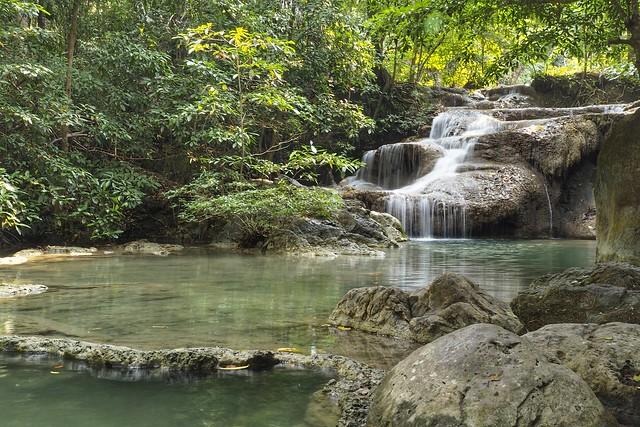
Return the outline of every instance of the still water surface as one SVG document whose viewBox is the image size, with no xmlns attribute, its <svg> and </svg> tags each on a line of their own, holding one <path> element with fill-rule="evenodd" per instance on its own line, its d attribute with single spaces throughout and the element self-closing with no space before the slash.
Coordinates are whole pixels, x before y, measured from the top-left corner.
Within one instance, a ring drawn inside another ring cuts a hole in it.
<svg viewBox="0 0 640 427">
<path fill-rule="evenodd" d="M 145 427 L 314 427 L 313 405 L 308 408 L 313 393 L 329 379 L 320 373 L 306 370 L 287 370 L 281 369 L 260 373 L 225 373 L 217 376 L 197 379 L 151 380 L 132 382 L 97 378 L 86 372 L 78 372 L 58 366 L 54 369 L 46 364 L 24 364 L 0 356 L 0 424 L 4 427 L 124 427 L 128 426 Z"/>
<path fill-rule="evenodd" d="M 337 333 L 323 326 L 332 309 L 346 291 L 355 287 L 380 285 L 416 289 L 426 284 L 445 271 L 462 273 L 472 278 L 491 294 L 507 301 L 539 275 L 563 270 L 569 267 L 591 265 L 595 256 L 595 242 L 563 240 L 525 241 L 491 240 L 413 241 L 399 249 L 389 250 L 385 258 L 341 257 L 334 259 L 236 255 L 195 248 L 170 257 L 132 256 L 89 257 L 62 261 L 34 263 L 0 268 L 0 280 L 46 284 L 50 288 L 46 294 L 0 301 L 0 333 L 9 334 L 66 336 L 145 349 L 193 346 L 223 346 L 238 349 L 274 349 L 280 347 L 296 347 L 306 352 L 333 352 L 361 358 L 369 362 L 385 358 L 394 346 L 370 341 L 375 338 Z"/>
</svg>

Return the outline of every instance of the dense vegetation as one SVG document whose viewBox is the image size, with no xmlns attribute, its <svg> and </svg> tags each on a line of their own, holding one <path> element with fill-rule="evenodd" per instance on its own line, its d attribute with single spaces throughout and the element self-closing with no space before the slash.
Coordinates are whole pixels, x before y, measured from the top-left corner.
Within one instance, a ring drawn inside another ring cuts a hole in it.
<svg viewBox="0 0 640 427">
<path fill-rule="evenodd" d="M 131 228 L 134 214 L 150 197 L 168 199 L 184 222 L 237 220 L 260 232 L 290 214 L 330 215 L 340 202 L 324 190 L 304 190 L 288 184 L 290 178 L 306 183 L 329 182 L 355 170 L 359 163 L 353 159 L 358 149 L 395 128 L 416 129 L 427 117 L 411 101 L 416 85 L 478 86 L 526 81 L 538 73 L 603 72 L 614 78 L 635 78 L 640 67 L 640 11 L 637 0 L 426 0 L 422 1 L 386 0 L 351 1 L 347 0 L 188 0 L 69 0 L 32 2 L 0 0 L 0 241 L 13 242 L 26 237 L 54 240 L 114 240 Z M 279 186 L 264 185 L 280 178 Z"/>
</svg>

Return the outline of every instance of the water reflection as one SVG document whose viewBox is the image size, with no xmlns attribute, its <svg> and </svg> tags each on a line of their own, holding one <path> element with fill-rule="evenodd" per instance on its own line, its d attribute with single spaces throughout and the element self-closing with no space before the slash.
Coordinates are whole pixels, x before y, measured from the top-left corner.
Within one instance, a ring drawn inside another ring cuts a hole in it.
<svg viewBox="0 0 640 427">
<path fill-rule="evenodd" d="M 297 347 L 306 351 L 354 353 L 360 358 L 382 364 L 386 356 L 347 345 L 323 326 L 332 308 L 348 289 L 364 286 L 396 286 L 408 289 L 419 288 L 446 270 L 470 276 L 490 293 L 504 300 L 509 300 L 535 277 L 574 266 L 590 265 L 595 255 L 595 243 L 587 241 L 496 241 L 454 240 L 443 241 L 413 242 L 400 249 L 389 251 L 386 258 L 342 257 L 336 259 L 230 255 L 202 250 L 190 250 L 180 255 L 168 257 L 130 256 L 91 258 L 5 267 L 0 270 L 0 281 L 36 282 L 50 286 L 47 293 L 0 302 L 0 318 L 6 333 L 77 337 L 88 340 L 126 345 L 138 348 L 168 348 L 190 346 L 225 346 L 239 349 Z"/>
<path fill-rule="evenodd" d="M 83 370 L 75 370 L 70 366 L 53 370 L 51 362 L 34 363 L 0 356 L 0 409 L 3 427 L 17 427 L 42 426 L 55 427 L 172 426 L 260 427 L 273 426 L 319 427 L 304 422 L 314 393 L 328 380 L 327 376 L 317 371 L 281 369 L 242 375 L 226 375 L 184 380 L 143 378 L 136 381 L 125 381 L 121 378 L 98 378 Z"/>
</svg>

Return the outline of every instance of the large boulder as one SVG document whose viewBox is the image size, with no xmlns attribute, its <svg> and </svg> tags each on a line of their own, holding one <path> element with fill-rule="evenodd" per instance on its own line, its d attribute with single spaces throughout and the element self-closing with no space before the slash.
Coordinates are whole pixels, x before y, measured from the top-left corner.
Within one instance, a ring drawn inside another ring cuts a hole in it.
<svg viewBox="0 0 640 427">
<path fill-rule="evenodd" d="M 599 427 L 616 425 L 587 384 L 577 375 L 566 367 L 548 362 L 533 343 L 495 325 L 476 324 L 449 334 L 417 350 L 390 370 L 374 395 L 368 418 L 368 426 L 388 426 L 398 427 L 411 426 L 467 427 L 475 426 L 564 426 Z"/>
<path fill-rule="evenodd" d="M 640 187 L 638 183 L 640 179 L 640 108 L 635 113 L 627 116 L 618 123 L 611 134 L 605 141 L 599 154 L 595 190 L 595 197 L 597 212 L 597 256 L 599 261 L 620 261 L 640 264 Z"/>
<path fill-rule="evenodd" d="M 381 249 L 395 247 L 401 242 L 407 240 L 399 221 L 390 215 L 371 211 L 365 208 L 362 202 L 355 200 L 346 200 L 345 208 L 336 214 L 333 219 L 298 218 L 294 220 L 288 229 L 271 234 L 261 248 L 263 252 L 272 253 L 282 253 L 290 255 L 317 256 L 357 255 L 370 256 L 385 256 Z"/>
<path fill-rule="evenodd" d="M 165 244 L 147 241 L 143 239 L 130 242 L 122 246 L 122 250 L 124 253 L 133 254 L 148 255 L 165 256 L 183 250 L 183 246 L 175 244 Z"/>
<path fill-rule="evenodd" d="M 640 325 L 621 323 L 609 323 L 604 325 L 592 324 L 559 324 L 549 325 L 525 335 L 550 361 L 562 364 L 578 374 L 591 388 L 600 400 L 615 416 L 620 424 L 631 426 L 640 426 Z"/>
<path fill-rule="evenodd" d="M 519 293 L 511 303 L 513 311 L 530 331 L 552 323 L 602 323 L 615 322 L 640 323 L 640 267 L 617 263 L 603 263 L 591 268 L 572 268 L 560 273 L 546 275 L 535 280 L 529 288 Z"/>
<path fill-rule="evenodd" d="M 339 302 L 330 317 L 330 324 L 425 343 L 471 324 L 488 323 L 499 325 L 514 332 L 521 332 L 523 326 L 507 305 L 482 291 L 477 284 L 458 274 L 446 273 L 432 282 L 430 286 L 413 293 L 409 293 L 399 289 L 386 287 L 374 287 L 351 289 Z"/>
</svg>

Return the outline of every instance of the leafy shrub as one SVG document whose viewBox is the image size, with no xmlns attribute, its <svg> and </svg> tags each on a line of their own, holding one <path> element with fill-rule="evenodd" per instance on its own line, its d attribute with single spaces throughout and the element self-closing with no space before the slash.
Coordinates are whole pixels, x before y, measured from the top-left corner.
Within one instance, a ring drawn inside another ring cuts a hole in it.
<svg viewBox="0 0 640 427">
<path fill-rule="evenodd" d="M 253 246 L 277 230 L 286 228 L 297 217 L 329 218 L 339 209 L 343 206 L 343 201 L 337 193 L 325 189 L 296 187 L 281 180 L 277 185 L 264 189 L 252 189 L 215 197 L 197 197 L 186 203 L 183 210 L 179 216 L 181 220 L 188 222 L 200 222 L 213 221 L 220 224 L 233 223 L 237 225 L 241 233 L 240 242 L 245 247 Z"/>
</svg>

